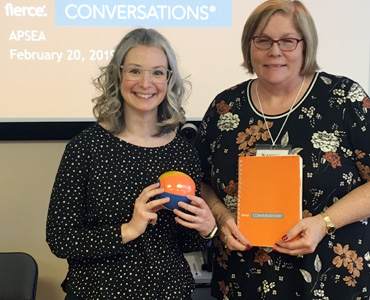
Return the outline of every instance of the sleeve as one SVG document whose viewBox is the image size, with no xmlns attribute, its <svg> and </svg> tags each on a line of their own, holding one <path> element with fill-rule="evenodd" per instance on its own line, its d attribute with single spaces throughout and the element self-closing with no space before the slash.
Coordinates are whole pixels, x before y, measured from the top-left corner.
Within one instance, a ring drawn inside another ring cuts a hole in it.
<svg viewBox="0 0 370 300">
<path fill-rule="evenodd" d="M 192 252 L 201 250 L 205 249 L 206 246 L 209 241 L 209 240 L 202 238 L 198 232 L 197 230 L 186 228 L 178 224 L 179 228 L 178 241 L 178 245 L 180 245 L 181 252 L 184 253 Z"/>
<path fill-rule="evenodd" d="M 198 151 L 200 160 L 202 176 L 202 181 L 208 184 L 211 184 L 212 155 L 211 148 L 211 143 L 209 135 L 213 130 L 209 128 L 212 126 L 212 121 L 215 114 L 215 99 L 210 105 L 202 120 L 198 129 L 198 133 L 195 137 L 193 144 L 197 151 Z"/>
<path fill-rule="evenodd" d="M 345 124 L 347 124 L 347 128 L 351 145 L 354 152 L 355 161 L 364 182 L 366 181 L 370 181 L 370 101 L 369 97 L 361 86 L 357 82 L 352 82 L 346 96 L 348 102 L 344 115 Z"/>
<path fill-rule="evenodd" d="M 121 234 L 121 224 L 113 224 L 92 225 L 88 221 L 88 198 L 89 166 L 91 162 L 91 156 L 83 140 L 71 142 L 67 145 L 60 164 L 53 187 L 48 211 L 46 229 L 46 240 L 52 252 L 58 257 L 72 259 L 94 259 L 114 255 L 123 251 L 125 247 L 122 241 Z"/>
<path fill-rule="evenodd" d="M 182 252 L 185 253 L 201 250 L 205 248 L 208 241 L 200 236 L 197 230 L 187 228 L 178 224 L 178 237 L 177 235 L 178 244 Z M 188 155 L 186 161 L 184 162 L 187 166 L 188 170 L 188 174 L 192 177 L 195 182 L 196 186 L 196 195 L 200 197 L 200 186 L 201 174 L 199 157 L 198 153 L 194 147 L 186 142 L 188 149 Z"/>
</svg>

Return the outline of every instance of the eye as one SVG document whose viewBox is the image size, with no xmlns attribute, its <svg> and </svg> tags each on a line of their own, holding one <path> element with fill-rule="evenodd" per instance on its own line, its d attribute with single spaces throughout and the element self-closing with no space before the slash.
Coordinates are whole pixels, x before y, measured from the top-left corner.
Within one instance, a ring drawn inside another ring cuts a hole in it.
<svg viewBox="0 0 370 300">
<path fill-rule="evenodd" d="M 140 75 L 142 74 L 142 70 L 141 68 L 133 67 L 128 67 L 126 70 L 128 74 L 136 75 Z"/>
<path fill-rule="evenodd" d="M 166 70 L 162 68 L 158 68 L 160 69 L 156 69 L 152 70 L 152 75 L 158 77 L 162 77 L 166 75 Z"/>
<path fill-rule="evenodd" d="M 283 39 L 280 41 L 286 44 L 293 44 L 297 41 L 294 39 Z"/>
<path fill-rule="evenodd" d="M 271 43 L 271 40 L 267 38 L 260 38 L 256 39 L 256 42 L 260 44 L 267 44 Z"/>
</svg>

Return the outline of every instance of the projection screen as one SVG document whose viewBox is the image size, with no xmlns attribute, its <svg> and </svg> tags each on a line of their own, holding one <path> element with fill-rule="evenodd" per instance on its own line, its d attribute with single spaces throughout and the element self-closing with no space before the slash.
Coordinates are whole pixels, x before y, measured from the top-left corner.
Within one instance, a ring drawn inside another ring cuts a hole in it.
<svg viewBox="0 0 370 300">
<path fill-rule="evenodd" d="M 136 27 L 149 27 L 157 29 L 166 36 L 177 53 L 182 76 L 188 78 L 192 84 L 192 92 L 185 106 L 187 120 L 200 120 L 215 95 L 228 87 L 251 78 L 241 66 L 242 60 L 240 41 L 242 30 L 247 17 L 261 1 L 253 0 L 130 0 L 50 0 L 9 0 L 2 2 L 0 22 L 1 45 L 0 49 L 1 79 L 0 139 L 60 139 L 69 138 L 93 120 L 91 99 L 97 94 L 91 82 L 99 73 L 99 66 L 105 66 L 112 56 L 114 47 L 127 32 Z M 360 0 L 302 0 L 314 17 L 319 35 L 318 61 L 322 70 L 335 74 L 348 76 L 357 81 L 369 91 L 370 1 Z"/>
</svg>

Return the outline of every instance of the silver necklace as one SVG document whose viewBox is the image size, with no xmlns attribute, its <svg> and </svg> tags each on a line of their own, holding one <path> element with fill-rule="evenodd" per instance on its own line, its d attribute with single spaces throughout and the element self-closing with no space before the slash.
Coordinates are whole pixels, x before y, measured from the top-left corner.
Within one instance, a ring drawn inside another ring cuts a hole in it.
<svg viewBox="0 0 370 300">
<path fill-rule="evenodd" d="M 286 123 L 295 104 L 300 94 L 305 82 L 305 76 L 303 76 L 303 78 L 301 86 L 298 92 L 285 119 L 275 140 L 273 138 L 266 120 L 265 115 L 263 111 L 262 105 L 260 99 L 258 91 L 258 85 L 259 81 L 257 79 L 255 90 L 256 88 L 256 93 L 259 104 L 263 117 L 265 124 L 266 127 L 269 133 L 272 143 L 272 147 L 275 147 L 278 139 Z"/>
</svg>

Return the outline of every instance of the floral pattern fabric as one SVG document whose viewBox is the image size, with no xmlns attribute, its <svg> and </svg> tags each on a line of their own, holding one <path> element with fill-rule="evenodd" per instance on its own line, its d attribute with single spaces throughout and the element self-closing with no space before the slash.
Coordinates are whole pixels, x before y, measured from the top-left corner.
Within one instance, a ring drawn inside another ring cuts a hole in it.
<svg viewBox="0 0 370 300">
<path fill-rule="evenodd" d="M 315 215 L 323 211 L 349 192 L 370 180 L 370 99 L 360 85 L 348 78 L 320 72 L 315 74 L 308 90 L 299 102 L 293 108 L 277 142 L 281 146 L 291 145 L 293 154 L 300 155 L 303 159 L 303 192 L 302 197 L 303 217 Z M 220 299 L 281 299 L 314 299 L 353 300 L 370 299 L 370 239 L 369 220 L 365 219 L 348 225 L 339 229 L 331 236 L 325 236 L 312 254 L 296 257 L 278 253 L 269 248 L 255 247 L 248 251 L 243 252 L 226 250 L 222 241 L 216 237 L 213 241 L 214 263 L 212 283 L 212 295 Z M 204 176 L 203 181 L 211 185 L 220 199 L 224 202 L 230 211 L 236 213 L 237 209 L 238 157 L 255 155 L 257 144 L 271 145 L 271 135 L 276 138 L 289 112 L 272 116 L 266 115 L 266 122 L 251 101 L 250 88 L 253 80 L 249 80 L 222 92 L 212 102 L 201 123 L 195 144 L 200 154 Z M 269 176 L 268 168 L 264 176 Z"/>
</svg>

